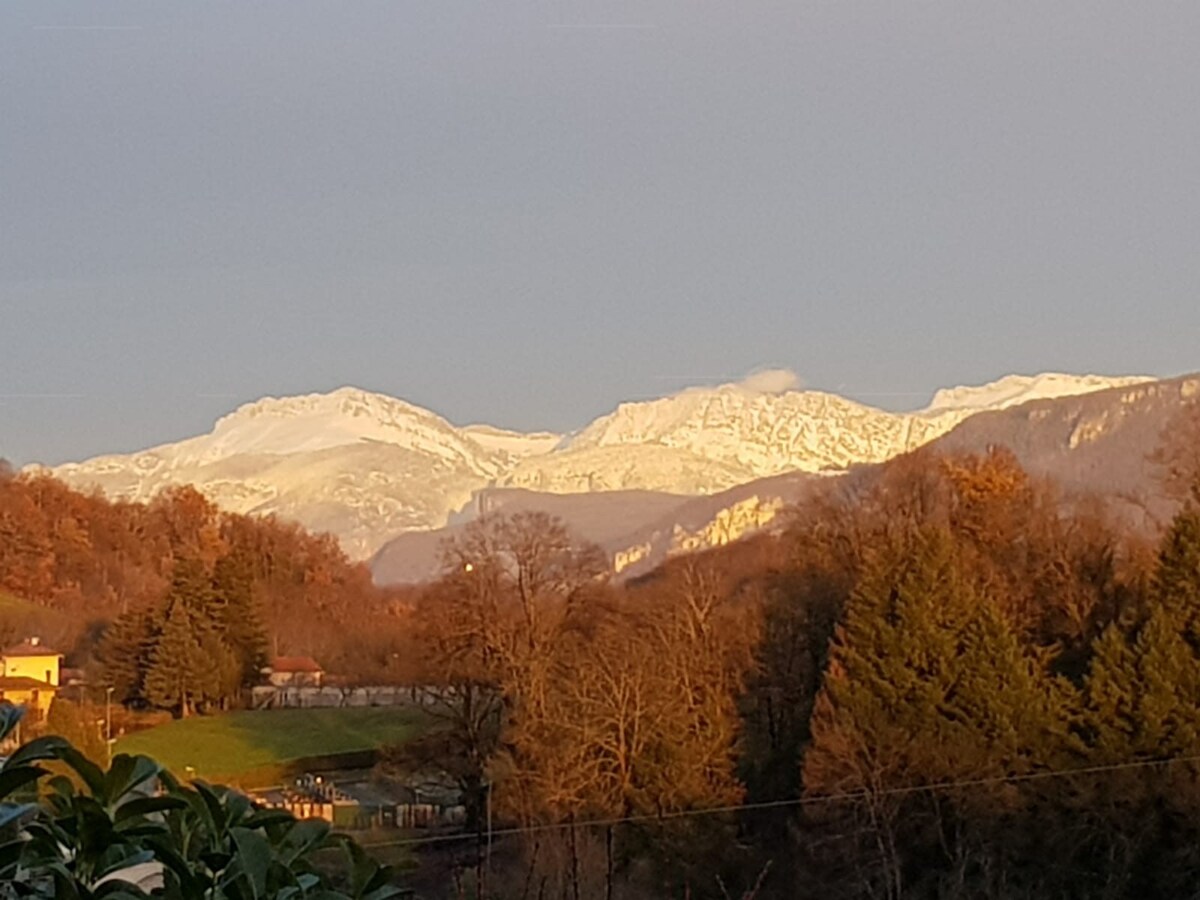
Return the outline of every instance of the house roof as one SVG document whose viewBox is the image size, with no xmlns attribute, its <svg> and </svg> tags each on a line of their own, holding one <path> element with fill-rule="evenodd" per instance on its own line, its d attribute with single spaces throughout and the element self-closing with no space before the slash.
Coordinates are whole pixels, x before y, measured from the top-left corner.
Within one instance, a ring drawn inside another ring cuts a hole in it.
<svg viewBox="0 0 1200 900">
<path fill-rule="evenodd" d="M 60 656 L 64 654 L 34 640 L 26 640 L 18 644 L 9 647 L 0 652 L 0 657 L 15 657 Z"/>
<path fill-rule="evenodd" d="M 291 673 L 320 673 L 324 671 L 315 660 L 306 656 L 285 656 L 276 658 L 271 661 L 270 668 L 272 672 Z"/>
<path fill-rule="evenodd" d="M 2 676 L 0 679 L 0 691 L 13 690 L 57 690 L 56 687 L 46 682 L 34 678 L 23 676 Z"/>
</svg>

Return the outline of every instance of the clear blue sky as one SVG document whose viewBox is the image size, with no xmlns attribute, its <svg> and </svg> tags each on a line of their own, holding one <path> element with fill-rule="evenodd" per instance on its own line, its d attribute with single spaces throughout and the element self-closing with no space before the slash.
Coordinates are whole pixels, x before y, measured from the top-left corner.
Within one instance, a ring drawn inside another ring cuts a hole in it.
<svg viewBox="0 0 1200 900">
<path fill-rule="evenodd" d="M 918 406 L 935 387 L 1039 370 L 1171 374 L 1200 368 L 1200 3 L 924 0 L 541 2 L 57 2 L 8 0 L 0 11 L 0 457 L 51 462 L 135 449 L 205 431 L 216 417 L 248 399 L 355 384 L 406 398 L 462 423 L 480 420 L 517 428 L 571 429 L 625 400 L 733 378 L 762 365 L 793 367 L 809 385 L 892 407 Z"/>
</svg>

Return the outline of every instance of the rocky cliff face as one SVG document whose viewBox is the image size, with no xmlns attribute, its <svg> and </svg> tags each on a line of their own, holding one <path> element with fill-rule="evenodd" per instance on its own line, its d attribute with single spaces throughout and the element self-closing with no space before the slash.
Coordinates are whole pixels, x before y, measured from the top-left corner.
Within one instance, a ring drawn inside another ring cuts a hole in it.
<svg viewBox="0 0 1200 900">
<path fill-rule="evenodd" d="M 1084 395 L 1041 400 L 1016 407 L 972 416 L 933 445 L 947 452 L 977 452 L 995 444 L 1009 448 L 1030 472 L 1054 479 L 1065 492 L 1100 494 L 1119 512 L 1151 527 L 1169 517 L 1175 502 L 1165 495 L 1159 480 L 1160 471 L 1150 457 L 1185 408 L 1200 402 L 1200 376 L 1190 376 L 1130 385 Z"/>
<path fill-rule="evenodd" d="M 1037 376 L 1010 376 L 988 385 L 938 390 L 930 407 L 910 413 L 891 413 L 824 392 L 792 390 L 771 393 L 737 384 L 687 391 L 657 400 L 624 404 L 565 440 L 556 452 L 527 459 L 500 480 L 504 484 L 554 492 L 640 488 L 697 494 L 711 493 L 753 480 L 792 471 L 815 472 L 840 471 L 852 465 L 881 462 L 932 441 L 981 411 L 1007 408 L 1034 399 L 1078 394 L 1146 381 L 1140 377 L 1117 378 L 1046 374 Z"/>
</svg>

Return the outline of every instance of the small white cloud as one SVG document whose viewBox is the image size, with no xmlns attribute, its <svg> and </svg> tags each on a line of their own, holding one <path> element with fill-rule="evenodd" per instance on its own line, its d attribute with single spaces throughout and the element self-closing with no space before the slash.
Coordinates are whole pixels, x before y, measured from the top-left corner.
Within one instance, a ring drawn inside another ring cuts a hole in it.
<svg viewBox="0 0 1200 900">
<path fill-rule="evenodd" d="M 801 389 L 803 385 L 802 379 L 793 371 L 789 369 L 777 368 L 759 370 L 751 373 L 741 380 L 735 383 L 736 386 L 750 392 L 766 394 L 778 394 Z"/>
</svg>

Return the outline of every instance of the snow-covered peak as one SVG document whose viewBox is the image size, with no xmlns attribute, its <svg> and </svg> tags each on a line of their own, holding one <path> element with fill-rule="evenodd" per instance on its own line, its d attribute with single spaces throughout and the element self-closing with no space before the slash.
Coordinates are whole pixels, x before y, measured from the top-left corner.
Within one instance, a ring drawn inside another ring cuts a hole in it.
<svg viewBox="0 0 1200 900">
<path fill-rule="evenodd" d="M 478 455 L 479 449 L 462 447 L 463 438 L 449 422 L 430 411 L 398 399 L 352 387 L 343 387 L 326 394 L 312 394 L 282 398 L 268 397 L 243 405 L 232 413 L 219 419 L 209 435 L 189 441 L 190 458 L 197 462 L 244 454 L 286 454 L 318 451 L 340 446 L 375 441 L 439 453 L 452 443 L 454 455 Z"/>
<path fill-rule="evenodd" d="M 523 458 L 551 452 L 562 440 L 563 435 L 549 432 L 524 433 L 478 423 L 459 428 L 427 409 L 390 396 L 348 386 L 323 394 L 312 394 L 280 398 L 268 397 L 246 404 L 218 420 L 204 447 L 209 456 L 228 456 L 243 453 L 284 453 L 307 452 L 368 441 L 382 442 L 411 448 L 435 435 L 437 443 L 472 443 L 476 453 Z"/>
<path fill-rule="evenodd" d="M 864 414 L 885 416 L 889 414 L 838 396 L 817 391 L 758 392 L 736 383 L 707 388 L 690 388 L 670 396 L 654 400 L 622 403 L 611 413 L 595 420 L 567 442 L 569 449 L 636 443 L 659 443 L 671 446 L 685 444 L 695 450 L 699 445 L 754 441 L 755 435 L 818 420 L 858 417 Z"/>
<path fill-rule="evenodd" d="M 1151 376 L 1128 376 L 1114 377 L 1057 373 L 1043 373 L 1029 376 L 1013 374 L 983 385 L 940 389 L 934 395 L 931 403 L 917 414 L 934 417 L 951 411 L 966 411 L 973 412 L 992 409 L 1001 409 L 1036 400 L 1079 395 L 1116 387 L 1123 387 L 1154 380 Z"/>
<path fill-rule="evenodd" d="M 375 446 L 424 458 L 431 466 L 456 469 L 476 478 L 494 478 L 507 463 L 507 458 L 492 448 L 485 447 L 435 413 L 395 398 L 346 386 L 326 394 L 312 394 L 282 398 L 268 397 L 243 405 L 217 421 L 210 433 L 125 456 L 106 456 L 56 468 L 57 474 L 83 482 L 97 475 L 134 470 L 144 479 L 153 476 L 156 482 L 177 477 L 179 473 L 239 460 L 266 457 L 292 460 L 341 451 L 348 453 Z"/>
<path fill-rule="evenodd" d="M 665 398 L 622 404 L 572 436 L 554 453 L 525 462 L 507 478 L 508 483 L 550 490 L 587 490 L 589 485 L 604 485 L 604 489 L 625 488 L 653 489 L 684 493 L 709 493 L 755 478 L 797 470 L 813 472 L 843 468 L 854 463 L 880 461 L 910 448 L 911 439 L 906 418 L 824 392 L 799 390 L 763 391 L 740 382 L 707 388 L 691 388 Z M 707 489 L 697 490 L 697 477 L 708 473 Z"/>
<path fill-rule="evenodd" d="M 327 393 L 316 393 L 278 398 L 269 396 L 242 405 L 217 421 L 214 431 L 231 430 L 252 422 L 261 423 L 268 419 L 305 420 L 315 422 L 320 419 L 358 423 L 357 430 L 370 430 L 371 423 L 384 424 L 411 417 L 435 419 L 440 422 L 445 421 L 431 411 L 397 398 L 351 386 L 345 386 Z"/>
</svg>

